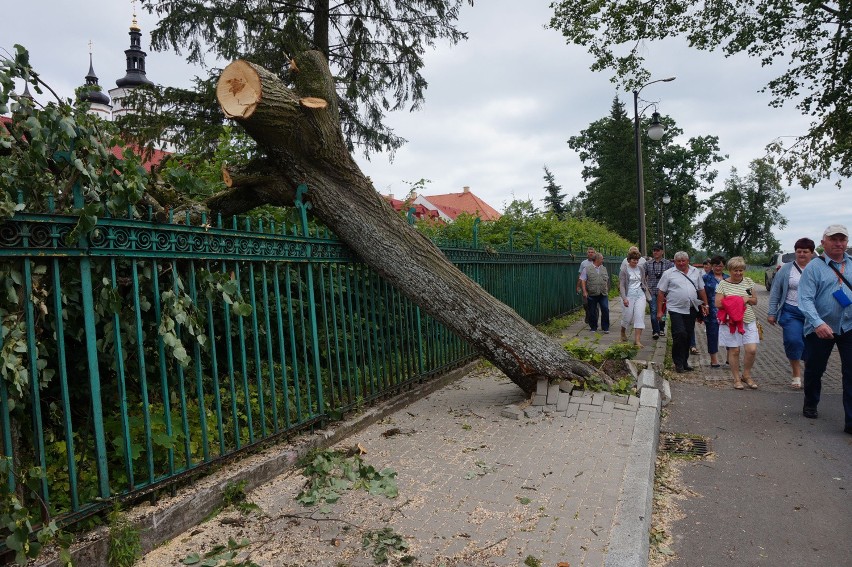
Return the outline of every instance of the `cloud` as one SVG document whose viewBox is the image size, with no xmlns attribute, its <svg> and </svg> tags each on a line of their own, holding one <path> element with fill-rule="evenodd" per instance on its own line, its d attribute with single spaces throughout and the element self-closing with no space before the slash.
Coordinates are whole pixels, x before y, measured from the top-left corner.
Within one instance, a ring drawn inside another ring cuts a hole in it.
<svg viewBox="0 0 852 567">
<path fill-rule="evenodd" d="M 478 195 L 499 209 L 513 198 L 532 198 L 539 207 L 545 194 L 542 167 L 546 164 L 569 196 L 575 195 L 586 186 L 581 177 L 582 163 L 566 142 L 592 122 L 608 115 L 613 97 L 618 96 L 632 116 L 632 94 L 612 83 L 610 74 L 590 72 L 591 58 L 582 47 L 566 45 L 560 33 L 544 28 L 553 13 L 546 3 L 493 0 L 462 7 L 459 27 L 469 32 L 470 40 L 453 47 L 440 43 L 425 55 L 426 100 L 420 112 L 394 112 L 387 121 L 397 134 L 409 140 L 391 164 L 386 155 L 356 158 L 379 191 L 405 194 L 410 188 L 404 181 L 431 180 L 427 192 L 446 193 L 468 186 Z M 671 116 L 684 131 L 681 143 L 694 136 L 717 135 L 727 160 L 719 165 L 718 190 L 734 166 L 743 174 L 752 160 L 764 155 L 766 144 L 777 137 L 803 133 L 810 122 L 794 108 L 795 100 L 781 109 L 769 108 L 770 94 L 759 92 L 780 70 L 762 67 L 755 58 L 699 52 L 676 39 L 642 45 L 654 78 L 677 76 L 676 81 L 651 85 L 640 93 L 643 99 L 656 102 L 661 113 Z M 131 12 L 129 2 L 71 2 L 56 0 L 33 0 L 18 8 L 14 25 L 6 26 L 1 46 L 9 50 L 14 42 L 29 47 L 34 64 L 52 86 L 70 98 L 88 70 L 88 39 L 94 42 L 94 67 L 105 90 L 124 74 Z M 828 182 L 809 191 L 788 187 L 791 201 L 780 210 L 791 223 L 775 235 L 785 246 L 804 234 L 815 238 L 831 222 L 851 222 L 852 204 Z M 143 11 L 137 14 L 144 35 L 143 46 L 148 52 L 147 69 L 150 80 L 165 85 L 187 87 L 200 70 L 190 67 L 176 54 L 151 51 L 149 34 L 157 19 Z"/>
</svg>

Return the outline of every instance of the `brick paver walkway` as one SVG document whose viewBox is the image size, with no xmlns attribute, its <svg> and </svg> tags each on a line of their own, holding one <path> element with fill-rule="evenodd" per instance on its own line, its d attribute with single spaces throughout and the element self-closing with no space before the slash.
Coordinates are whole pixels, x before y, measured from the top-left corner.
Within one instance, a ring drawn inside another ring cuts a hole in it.
<svg viewBox="0 0 852 567">
<path fill-rule="evenodd" d="M 521 390 L 492 367 L 483 367 L 347 439 L 341 446 L 360 446 L 366 450 L 365 461 L 377 469 L 390 468 L 398 473 L 399 495 L 395 500 L 348 490 L 325 514 L 317 508 L 303 508 L 294 499 L 306 480 L 296 472 L 290 471 L 250 493 L 250 499 L 261 507 L 263 518 L 240 521 L 236 513 L 221 515 L 148 554 L 139 565 L 149 567 L 176 564 L 191 552 L 203 553 L 216 544 L 249 537 L 251 559 L 261 566 L 298 565 L 358 566 L 374 564 L 361 547 L 362 530 L 389 527 L 405 538 L 418 565 L 522 566 L 529 555 L 550 567 L 564 562 L 572 567 L 603 565 L 622 485 L 638 404 L 635 398 L 575 392 L 565 410 L 528 406 Z M 565 331 L 563 338 L 576 337 L 602 348 L 618 340 L 619 305 L 613 301 L 613 333 L 593 335 L 580 320 Z M 508 404 L 516 404 L 527 412 L 517 420 L 501 415 Z M 650 356 L 656 346 L 664 350 L 664 341 L 652 342 L 649 329 L 644 353 Z"/>
<path fill-rule="evenodd" d="M 784 352 L 781 326 L 771 326 L 766 322 L 768 303 L 768 293 L 762 285 L 758 284 L 757 289 L 758 304 L 756 308 L 756 314 L 764 329 L 764 339 L 758 347 L 758 352 L 753 371 L 753 376 L 760 386 L 768 391 L 790 391 L 791 373 L 789 363 Z M 708 354 L 705 330 L 703 325 L 698 325 L 696 336 L 699 353 L 698 361 L 700 366 L 697 376 L 706 382 L 716 383 L 720 386 L 727 385 L 731 380 L 729 368 L 723 364 L 720 369 L 710 368 L 710 358 Z M 839 356 L 835 348 L 822 381 L 824 393 L 838 393 L 842 391 Z M 725 363 L 724 349 L 720 352 L 719 361 Z M 697 357 L 692 357 L 691 361 L 695 361 Z"/>
</svg>

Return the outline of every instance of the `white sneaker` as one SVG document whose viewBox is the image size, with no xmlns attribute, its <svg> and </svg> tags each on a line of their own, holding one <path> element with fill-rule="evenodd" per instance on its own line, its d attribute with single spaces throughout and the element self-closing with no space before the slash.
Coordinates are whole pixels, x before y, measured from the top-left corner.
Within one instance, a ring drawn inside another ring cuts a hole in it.
<svg viewBox="0 0 852 567">
<path fill-rule="evenodd" d="M 665 337 L 665 330 L 663 329 L 661 329 L 659 333 L 660 338 L 661 337 Z"/>
</svg>

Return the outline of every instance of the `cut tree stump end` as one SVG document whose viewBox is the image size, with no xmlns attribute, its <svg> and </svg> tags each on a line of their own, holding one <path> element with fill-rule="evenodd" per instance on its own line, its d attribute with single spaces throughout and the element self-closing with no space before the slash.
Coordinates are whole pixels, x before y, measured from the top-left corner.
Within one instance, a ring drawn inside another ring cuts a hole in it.
<svg viewBox="0 0 852 567">
<path fill-rule="evenodd" d="M 318 109 L 322 109 L 327 108 L 328 102 L 322 98 L 314 97 L 302 97 L 299 101 L 302 106 L 307 108 Z"/>
<path fill-rule="evenodd" d="M 228 65 L 223 71 L 217 84 L 216 90 L 217 98 L 226 117 L 231 118 L 247 118 L 251 116 L 262 97 L 262 90 L 260 77 L 253 67 L 244 60 L 237 60 Z"/>
</svg>

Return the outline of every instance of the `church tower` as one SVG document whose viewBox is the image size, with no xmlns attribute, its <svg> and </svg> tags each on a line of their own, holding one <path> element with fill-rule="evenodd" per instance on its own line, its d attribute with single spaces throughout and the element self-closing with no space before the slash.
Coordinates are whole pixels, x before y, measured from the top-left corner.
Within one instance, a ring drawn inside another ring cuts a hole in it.
<svg viewBox="0 0 852 567">
<path fill-rule="evenodd" d="M 134 8 L 133 18 L 129 33 L 130 37 L 130 47 L 125 52 L 127 64 L 126 75 L 116 81 L 116 88 L 110 90 L 109 94 L 113 103 L 112 115 L 115 119 L 133 110 L 125 107 L 123 100 L 132 90 L 142 85 L 149 85 L 154 84 L 146 77 L 145 66 L 145 61 L 147 54 L 141 49 L 141 30 L 138 25 Z"/>
<path fill-rule="evenodd" d="M 80 94 L 80 100 L 90 103 L 90 112 L 95 114 L 106 120 L 111 120 L 112 107 L 110 103 L 110 97 L 101 90 L 93 66 L 91 47 L 90 41 L 90 67 L 88 73 L 85 78 L 85 92 Z"/>
</svg>

